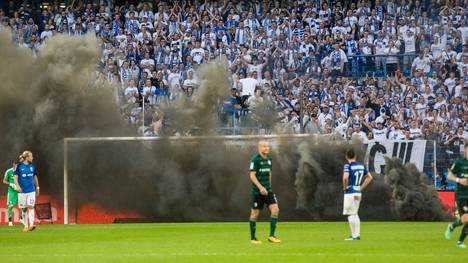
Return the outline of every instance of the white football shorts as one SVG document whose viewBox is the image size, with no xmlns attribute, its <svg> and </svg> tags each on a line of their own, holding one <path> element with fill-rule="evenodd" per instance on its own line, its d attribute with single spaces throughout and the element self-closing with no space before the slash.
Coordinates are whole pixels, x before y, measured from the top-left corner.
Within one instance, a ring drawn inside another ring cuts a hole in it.
<svg viewBox="0 0 468 263">
<path fill-rule="evenodd" d="M 34 207 L 36 199 L 36 194 L 35 192 L 31 192 L 29 193 L 18 193 L 18 207 L 21 208 L 27 208 L 28 206 L 32 206 Z"/>
<path fill-rule="evenodd" d="M 361 193 L 352 193 L 350 194 L 344 194 L 344 200 L 343 211 L 343 215 L 354 215 L 358 214 L 358 212 L 360 204 L 361 197 Z M 359 196 L 358 200 L 355 200 L 355 196 Z"/>
</svg>

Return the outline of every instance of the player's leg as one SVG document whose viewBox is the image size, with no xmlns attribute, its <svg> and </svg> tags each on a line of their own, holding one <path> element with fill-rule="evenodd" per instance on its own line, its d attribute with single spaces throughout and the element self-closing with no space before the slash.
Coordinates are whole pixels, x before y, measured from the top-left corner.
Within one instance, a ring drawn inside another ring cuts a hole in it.
<svg viewBox="0 0 468 263">
<path fill-rule="evenodd" d="M 462 225 L 460 215 L 458 211 L 457 203 L 455 203 L 455 220 L 449 224 L 448 225 L 446 230 L 444 234 L 445 239 L 449 240 L 450 239 L 452 238 L 453 232 L 455 228 Z"/>
<path fill-rule="evenodd" d="M 459 226 L 463 225 L 459 216 L 457 216 L 457 218 L 449 224 L 449 228 L 451 229 L 452 233 L 454 229 Z"/>
<path fill-rule="evenodd" d="M 361 194 L 355 194 L 355 195 L 353 199 L 353 207 L 355 210 L 354 218 L 355 230 L 355 235 L 357 235 L 353 237 L 356 239 L 360 239 L 360 219 L 358 213 L 359 208 L 361 199 Z"/>
<path fill-rule="evenodd" d="M 34 226 L 35 218 L 35 211 L 34 207 L 35 205 L 35 201 L 36 193 L 34 192 L 30 192 L 32 193 L 28 193 L 27 200 L 28 217 L 29 221 L 29 231 L 31 231 L 35 229 L 35 224 Z"/>
<path fill-rule="evenodd" d="M 462 200 L 457 200 L 457 204 L 458 212 L 460 216 L 461 222 L 464 226 L 462 229 L 459 239 L 457 242 L 457 247 L 462 248 L 466 248 L 466 246 L 464 243 L 464 241 L 468 233 L 468 199 L 460 199 Z"/>
<path fill-rule="evenodd" d="M 254 195 L 252 199 L 252 206 L 250 214 L 249 222 L 251 239 L 251 243 L 254 244 L 261 244 L 261 241 L 258 240 L 256 236 L 256 224 L 260 211 L 263 207 L 264 205 L 264 201 L 262 197 L 258 195 Z"/>
<path fill-rule="evenodd" d="M 12 219 L 12 214 L 14 206 L 17 202 L 17 200 L 15 203 L 14 197 L 15 197 L 13 192 L 9 190 L 7 196 L 7 200 L 8 214 L 8 224 L 9 226 L 13 226 Z M 17 199 L 17 196 L 16 198 Z"/>
<path fill-rule="evenodd" d="M 352 214 L 352 195 L 350 194 L 344 194 L 343 207 L 343 215 L 347 216 L 348 221 L 351 233 L 351 236 L 346 239 L 347 240 L 353 240 L 353 238 L 355 235 L 355 230 L 353 220 L 354 218 Z"/>
<path fill-rule="evenodd" d="M 359 240 L 360 238 L 360 219 L 358 214 L 354 214 L 356 215 L 353 215 L 353 220 L 355 231 L 355 236 L 352 238 Z"/>
<path fill-rule="evenodd" d="M 464 241 L 466 237 L 468 234 L 468 213 L 466 213 L 462 215 L 461 220 L 464 226 L 462 229 L 459 239 L 457 242 L 457 247 L 462 248 L 466 248 L 466 246 L 464 243 Z"/>
<path fill-rule="evenodd" d="M 279 208 L 277 204 L 273 204 L 269 206 L 269 209 L 271 213 L 270 220 L 270 236 L 275 236 L 276 226 L 277 225 L 279 212 Z"/>
<path fill-rule="evenodd" d="M 350 241 L 351 240 L 359 240 L 360 238 L 360 219 L 358 215 L 358 211 L 361 197 L 361 194 L 345 194 L 344 199 L 344 209 L 343 213 L 344 215 L 348 215 L 348 220 L 351 232 L 351 236 L 345 239 L 346 240 Z"/>
<path fill-rule="evenodd" d="M 21 212 L 21 222 L 24 226 L 23 232 L 28 231 L 28 221 L 27 210 L 27 206 L 26 195 L 28 194 L 22 193 L 18 193 L 18 206 Z"/>
<path fill-rule="evenodd" d="M 258 240 L 256 236 L 256 224 L 260 210 L 252 208 L 251 211 L 249 221 L 250 231 L 251 243 L 258 244 L 259 244 L 262 242 Z"/>
<path fill-rule="evenodd" d="M 271 193 L 270 193 L 267 198 L 268 207 L 270 211 L 270 234 L 268 240 L 269 241 L 273 243 L 278 243 L 282 242 L 275 236 L 277 222 L 278 222 L 279 211 L 279 207 L 276 198 L 275 194 Z"/>
<path fill-rule="evenodd" d="M 24 227 L 23 231 L 27 231 L 29 227 L 28 223 L 28 219 L 27 206 L 26 208 L 22 208 L 21 211 L 21 219 L 22 223 L 24 226 Z"/>
<path fill-rule="evenodd" d="M 13 226 L 13 224 L 12 215 L 14 206 L 12 205 L 8 205 L 8 224 L 9 226 Z"/>
<path fill-rule="evenodd" d="M 14 206 L 16 205 L 18 207 L 19 211 L 19 222 L 23 222 L 23 217 L 21 211 L 21 209 L 19 209 L 18 204 L 19 204 L 19 200 L 18 197 L 19 193 L 15 191 L 14 194 L 15 192 L 15 199 Z"/>
</svg>

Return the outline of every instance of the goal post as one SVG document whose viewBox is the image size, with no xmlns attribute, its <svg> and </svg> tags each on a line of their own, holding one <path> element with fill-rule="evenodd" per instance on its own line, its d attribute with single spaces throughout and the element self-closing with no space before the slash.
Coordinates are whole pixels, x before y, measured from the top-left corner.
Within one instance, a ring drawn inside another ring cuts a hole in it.
<svg viewBox="0 0 468 263">
<path fill-rule="evenodd" d="M 63 200 L 64 208 L 63 212 L 64 220 L 64 224 L 69 224 L 69 180 L 69 168 L 70 164 L 69 155 L 69 149 L 71 144 L 79 142 L 129 142 L 133 141 L 137 142 L 152 141 L 179 141 L 184 142 L 210 140 L 231 141 L 242 141 L 266 139 L 270 140 L 293 139 L 309 138 L 320 137 L 316 134 L 284 134 L 282 135 L 224 135 L 202 136 L 183 136 L 155 137 L 72 137 L 64 138 L 64 144 L 63 179 Z"/>
</svg>

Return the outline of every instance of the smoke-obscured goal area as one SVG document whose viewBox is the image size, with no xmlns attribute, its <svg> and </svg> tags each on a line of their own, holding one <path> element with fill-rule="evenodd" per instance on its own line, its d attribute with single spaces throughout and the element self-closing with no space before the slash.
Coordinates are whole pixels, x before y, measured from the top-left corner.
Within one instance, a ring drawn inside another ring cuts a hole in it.
<svg viewBox="0 0 468 263">
<path fill-rule="evenodd" d="M 151 141 L 117 141 L 69 142 L 69 158 L 70 195 L 71 209 L 87 203 L 95 203 L 101 207 L 114 212 L 130 211 L 139 213 L 142 219 L 156 221 L 220 221 L 245 219 L 249 209 L 250 187 L 248 176 L 249 158 L 247 152 L 254 153 L 256 147 L 227 145 L 226 141 L 210 139 L 177 141 L 177 140 L 162 139 Z"/>
<path fill-rule="evenodd" d="M 138 215 L 126 221 L 162 222 L 225 221 L 246 221 L 251 203 L 251 184 L 248 176 L 250 157 L 257 152 L 257 138 L 229 139 L 217 136 L 211 138 L 178 140 L 171 137 L 141 141 L 74 141 L 68 143 L 69 200 L 71 213 L 83 205 L 92 204 L 111 212 L 132 212 Z M 356 142 L 351 143 L 317 137 L 305 137 L 297 138 L 292 136 L 268 141 L 272 144 L 273 170 L 272 185 L 280 206 L 282 221 L 293 221 L 342 220 L 342 169 L 345 162 L 345 152 L 352 147 L 362 161 L 366 146 Z M 423 175 L 413 168 L 403 166 L 399 160 L 387 160 L 386 175 L 377 175 L 363 196 L 361 215 L 363 220 L 439 220 L 446 218 L 434 189 L 423 180 Z"/>
</svg>

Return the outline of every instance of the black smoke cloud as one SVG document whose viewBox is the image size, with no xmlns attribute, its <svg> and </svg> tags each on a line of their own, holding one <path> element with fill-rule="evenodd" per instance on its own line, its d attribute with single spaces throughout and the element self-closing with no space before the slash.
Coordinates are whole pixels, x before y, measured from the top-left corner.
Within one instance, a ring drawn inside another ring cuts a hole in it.
<svg viewBox="0 0 468 263">
<path fill-rule="evenodd" d="M 365 148 L 359 141 L 355 141 L 348 143 L 339 138 L 328 138 L 312 137 L 312 138 L 299 144 L 298 151 L 300 157 L 298 161 L 295 184 L 297 195 L 296 207 L 300 210 L 306 211 L 309 216 L 316 220 L 330 219 L 335 220 L 341 219 L 343 199 L 342 184 L 342 170 L 345 163 L 345 154 L 348 149 L 352 148 L 356 153 L 361 162 L 365 154 Z M 360 213 L 364 219 L 381 220 L 392 220 L 393 218 L 390 207 L 390 188 L 386 186 L 381 177 L 376 177 L 369 187 L 364 193 Z"/>
<path fill-rule="evenodd" d="M 169 128 L 170 132 L 175 131 L 181 133 L 193 133 L 193 129 L 197 131 L 196 133 L 209 134 L 214 134 L 218 123 L 217 112 L 218 107 L 221 102 L 229 97 L 229 80 L 227 72 L 227 66 L 226 61 L 216 61 L 209 64 L 201 66 L 198 70 L 198 74 L 200 77 L 200 85 L 195 94 L 192 100 L 187 99 L 184 97 L 179 97 L 175 102 L 164 109 L 166 116 L 166 123 Z"/>
<path fill-rule="evenodd" d="M 250 201 L 250 184 L 248 178 L 248 164 L 250 155 L 256 151 L 256 139 L 226 140 L 219 137 L 200 138 L 181 141 L 164 138 L 159 141 L 139 143 L 116 143 L 112 152 L 117 153 L 112 156 L 96 153 L 109 151 L 109 144 L 79 145 L 82 149 L 71 151 L 73 156 L 79 154 L 89 158 L 75 163 L 76 167 L 71 170 L 81 170 L 80 180 L 97 182 L 92 189 L 99 189 L 98 194 L 84 194 L 90 192 L 89 183 L 73 182 L 74 190 L 80 194 L 80 202 L 93 202 L 97 200 L 108 208 L 117 210 L 132 208 L 149 218 L 157 220 L 182 221 L 243 220 L 247 217 Z M 281 138 L 272 140 L 273 170 L 273 188 L 278 197 L 283 220 L 342 220 L 342 206 L 343 198 L 341 178 L 345 152 L 348 148 L 353 148 L 361 160 L 365 153 L 364 145 L 356 141 L 349 143 L 337 138 L 325 138 L 319 136 L 303 138 L 293 137 Z M 388 161 L 385 175 L 377 175 L 363 195 L 360 214 L 364 220 L 441 220 L 446 218 L 434 189 L 424 183 L 424 177 L 411 166 L 406 167 L 396 161 Z M 110 178 L 96 178 L 95 175 L 107 174 L 107 168 L 113 172 L 110 176 L 120 183 L 109 185 L 107 180 L 115 180 Z M 92 169 L 86 172 L 80 163 L 88 163 Z M 113 168 L 108 165 L 120 163 L 117 167 Z M 72 161 L 80 157 L 71 157 Z M 129 151 L 132 155 L 126 156 Z"/>
<path fill-rule="evenodd" d="M 278 120 L 279 120 L 278 113 L 278 109 L 273 100 L 269 97 L 265 97 L 262 101 L 255 104 L 253 108 L 252 105 L 250 109 L 251 111 L 251 117 L 249 121 L 251 121 L 253 126 L 257 125 L 269 131 L 273 130 L 273 129 L 277 128 Z"/>
<path fill-rule="evenodd" d="M 113 89 L 104 82 L 90 80 L 95 71 L 95 64 L 99 55 L 99 45 L 95 38 L 89 35 L 81 38 L 60 36 L 54 37 L 41 50 L 37 57 L 33 57 L 29 49 L 20 48 L 11 43 L 11 34 L 7 31 L 0 31 L 0 77 L 1 81 L 0 88 L 1 134 L 0 143 L 3 153 L 0 160 L 5 167 L 24 150 L 29 149 L 35 153 L 36 160 L 40 169 L 40 178 L 43 183 L 48 186 L 50 192 L 60 194 L 62 187 L 61 171 L 63 160 L 63 138 L 80 135 L 97 136 L 122 135 L 131 134 L 122 123 L 113 94 Z"/>
<path fill-rule="evenodd" d="M 186 221 L 245 220 L 248 216 L 250 204 L 249 157 L 256 152 L 256 139 L 238 139 L 227 140 L 216 138 L 172 140 L 164 137 L 157 141 L 123 142 L 72 142 L 69 146 L 70 201 L 72 209 L 86 203 L 94 203 L 103 208 L 116 211 L 133 210 L 152 220 Z M 27 49 L 21 49 L 11 44 L 9 32 L 2 31 L 0 35 L 0 77 L 2 81 L 0 88 L 1 131 L 0 146 L 3 151 L 0 160 L 5 166 L 25 149 L 34 151 L 43 188 L 61 200 L 62 195 L 63 157 L 63 138 L 81 136 L 133 136 L 137 133 L 121 121 L 119 108 L 114 99 L 114 88 L 103 81 L 94 81 L 95 64 L 99 56 L 99 44 L 93 36 L 79 37 L 60 36 L 52 38 L 35 59 Z M 273 140 L 273 187 L 279 199 L 282 220 L 326 220 L 341 219 L 341 177 L 345 148 L 354 147 L 361 157 L 365 155 L 363 145 L 318 137 L 313 139 L 291 138 Z M 215 106 L 228 96 L 228 79 L 224 64 L 219 62 L 201 68 L 199 72 L 201 83 L 200 89 L 191 101 L 180 99 L 177 106 L 164 109 L 169 126 L 174 130 L 183 132 L 196 127 L 204 134 L 213 135 L 217 123 Z M 391 189 L 380 177 L 370 187 L 364 197 L 362 215 L 368 219 L 394 219 L 396 212 L 391 209 Z M 271 128 L 273 121 L 260 112 L 269 112 L 271 104 L 265 104 L 265 110 L 258 111 L 259 122 Z"/>
<path fill-rule="evenodd" d="M 427 176 L 418 171 L 414 164 L 403 165 L 402 161 L 397 158 L 391 159 L 387 158 L 385 171 L 384 175 L 374 175 L 374 179 L 364 193 L 359 214 L 365 219 L 378 220 L 432 221 L 445 220 L 450 217 L 443 209 L 441 202 L 434 187 L 428 180 Z M 340 170 L 345 162 L 344 156 L 347 149 L 352 148 L 357 153 L 359 160 L 363 161 L 365 146 L 356 141 L 348 144 L 339 140 L 325 141 L 312 139 L 311 141 L 304 141 L 299 145 L 298 150 L 300 156 L 295 184 L 298 196 L 296 206 L 299 209 L 306 211 L 308 215 L 317 220 L 330 219 L 338 219 L 341 212 L 343 199 L 341 177 L 342 171 Z"/>
<path fill-rule="evenodd" d="M 428 180 L 427 176 L 419 172 L 414 164 L 403 165 L 400 159 L 396 158 L 391 159 L 386 158 L 385 181 L 392 189 L 392 209 L 398 220 L 425 221 L 434 221 L 448 219 L 449 216 L 443 210 L 442 204 L 434 187 Z"/>
</svg>

